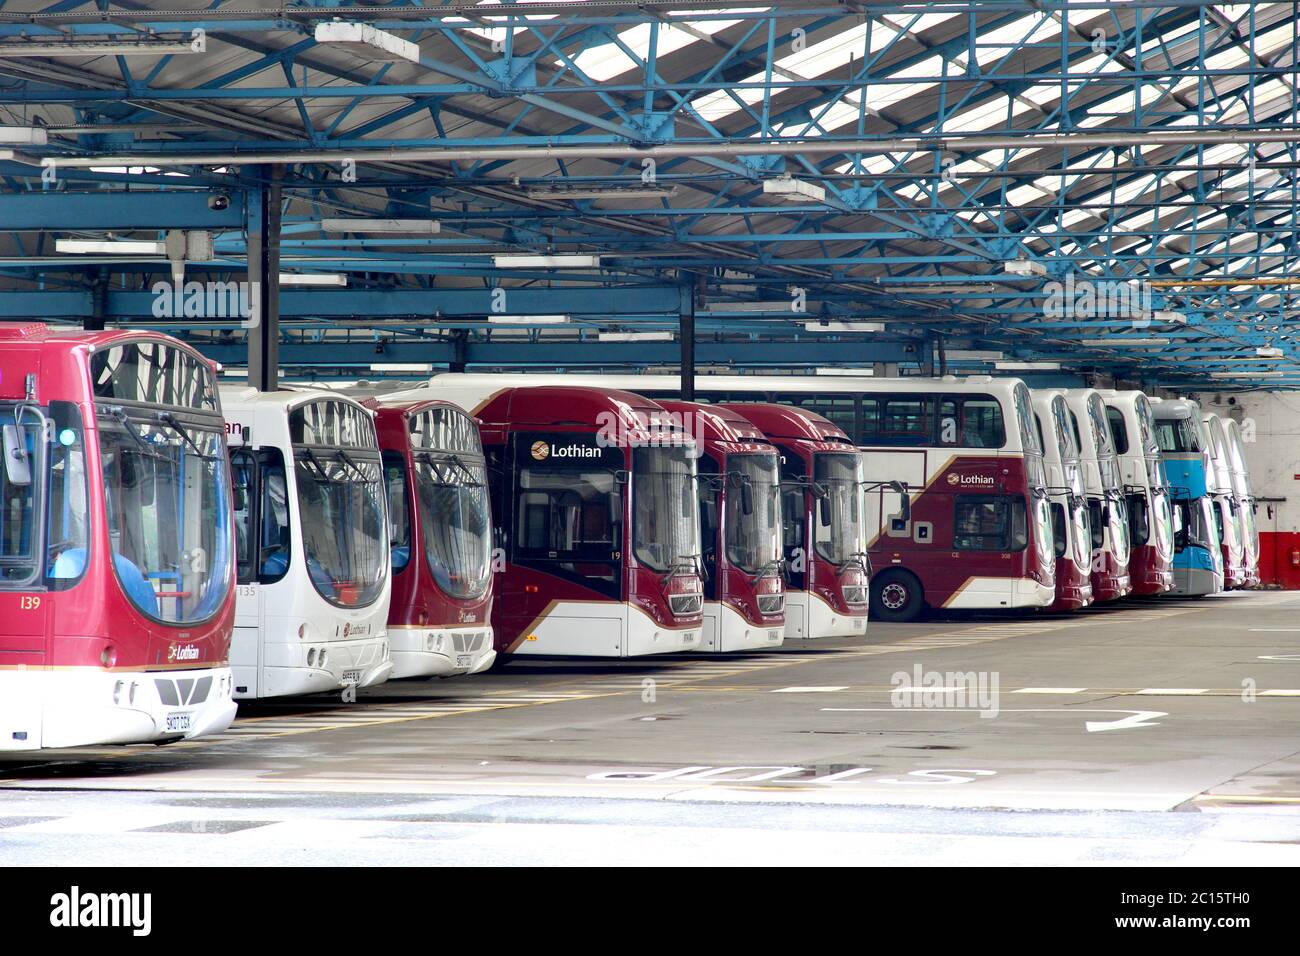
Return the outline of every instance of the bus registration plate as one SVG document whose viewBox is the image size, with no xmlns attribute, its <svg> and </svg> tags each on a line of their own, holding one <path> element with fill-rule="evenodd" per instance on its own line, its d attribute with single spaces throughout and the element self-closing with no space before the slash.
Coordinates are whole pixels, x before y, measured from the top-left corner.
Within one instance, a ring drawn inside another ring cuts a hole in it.
<svg viewBox="0 0 1300 956">
<path fill-rule="evenodd" d="M 167 732 L 186 732 L 192 729 L 192 714 L 188 712 L 173 712 L 167 714 L 165 724 Z"/>
<path fill-rule="evenodd" d="M 473 659 L 472 655 L 466 654 L 458 655 L 457 654 L 456 663 L 457 668 L 469 668 L 472 664 Z"/>
<path fill-rule="evenodd" d="M 362 673 L 360 669 L 347 669 L 342 672 L 342 684 L 359 684 L 360 682 Z"/>
</svg>

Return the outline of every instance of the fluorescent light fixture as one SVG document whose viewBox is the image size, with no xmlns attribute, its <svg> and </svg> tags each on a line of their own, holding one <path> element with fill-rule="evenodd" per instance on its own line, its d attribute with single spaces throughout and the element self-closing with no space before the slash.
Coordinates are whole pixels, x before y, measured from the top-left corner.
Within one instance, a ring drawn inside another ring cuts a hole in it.
<svg viewBox="0 0 1300 956">
<path fill-rule="evenodd" d="M 419 62 L 420 52 L 418 45 L 393 34 L 362 23 L 355 23 L 336 20 L 316 24 L 314 36 L 317 43 L 328 43 L 347 48 L 358 54 L 377 61 L 393 61 L 404 60 Z"/>
<path fill-rule="evenodd" d="M 348 282 L 347 276 L 339 274 L 292 274 L 280 273 L 278 277 L 279 286 L 339 287 L 347 286 Z"/>
<path fill-rule="evenodd" d="M 7 145 L 34 146 L 43 146 L 48 144 L 48 135 L 46 129 L 42 127 L 31 127 L 9 126 L 0 125 L 0 144 Z"/>
<path fill-rule="evenodd" d="M 1060 370 L 1060 362 L 1051 361 L 1000 361 L 995 363 L 995 368 L 999 370 L 1015 371 Z"/>
<path fill-rule="evenodd" d="M 1176 324 L 1186 325 L 1188 320 L 1186 315 L 1182 312 L 1167 310 L 1157 310 L 1152 313 L 1152 321 L 1157 323 Z"/>
<path fill-rule="evenodd" d="M 224 377 L 241 378 L 248 378 L 248 368 L 222 368 L 221 373 Z"/>
<path fill-rule="evenodd" d="M 372 372 L 416 373 L 429 374 L 433 372 L 433 365 L 426 363 L 373 363 L 369 367 Z"/>
<path fill-rule="evenodd" d="M 791 202 L 822 202 L 825 198 L 825 188 L 787 175 L 763 180 L 763 194 L 775 197 L 780 201 Z"/>
<path fill-rule="evenodd" d="M 829 367 L 819 367 L 814 370 L 814 375 L 825 376 L 870 377 L 874 376 L 874 369 L 870 368 L 851 368 Z"/>
<path fill-rule="evenodd" d="M 162 256 L 166 254 L 166 247 L 164 242 L 137 240 L 90 240 L 56 239 L 55 247 L 56 252 L 73 254 Z"/>
<path fill-rule="evenodd" d="M 549 325 L 570 323 L 571 319 L 569 315 L 488 315 L 489 324 L 514 325 Z"/>
<path fill-rule="evenodd" d="M 110 55 L 170 55 L 200 52 L 202 48 L 194 39 L 166 40 L 142 37 L 138 40 L 87 40 L 79 38 L 70 40 L 12 41 L 0 42 L 0 58 L 33 56 L 46 57 L 70 56 L 87 57 Z"/>
<path fill-rule="evenodd" d="M 1004 273 L 1021 276 L 1037 276 L 1042 277 L 1047 275 L 1047 269 L 1043 263 L 1035 259 L 1020 258 L 1004 262 Z"/>
<path fill-rule="evenodd" d="M 1284 352 L 1281 348 L 1270 346 L 1261 346 L 1256 349 L 1256 356 L 1260 358 L 1284 358 Z"/>
<path fill-rule="evenodd" d="M 972 350 L 945 350 L 945 360 L 950 361 L 963 361 L 994 362 L 1001 361 L 1004 357 L 1004 353 L 1000 351 Z"/>
<path fill-rule="evenodd" d="M 1115 337 L 1080 339 L 1080 344 L 1086 347 L 1159 346 L 1170 345 L 1173 340 L 1166 338 Z"/>
<path fill-rule="evenodd" d="M 764 312 L 794 312 L 794 299 L 789 299 L 770 301 L 736 301 L 707 303 L 704 308 L 704 312 L 734 312 L 741 313 Z M 817 303 L 806 303 L 805 305 L 817 305 Z"/>
<path fill-rule="evenodd" d="M 529 198 L 566 200 L 595 199 L 669 198 L 675 196 L 678 190 L 676 186 L 647 186 L 624 187 L 567 187 L 563 186 L 525 187 L 525 193 Z"/>
<path fill-rule="evenodd" d="M 439 221 L 424 219 L 374 219 L 352 218 L 324 218 L 321 223 L 322 230 L 326 232 L 379 233 L 439 234 L 441 228 Z"/>
<path fill-rule="evenodd" d="M 1239 372 L 1214 372 L 1210 373 L 1210 378 L 1215 379 L 1236 379 L 1247 378 L 1251 379 L 1270 378 L 1279 378 L 1287 374 L 1282 371 L 1243 371 Z"/>
<path fill-rule="evenodd" d="M 602 342 L 634 342 L 651 341 L 670 342 L 674 340 L 674 334 L 670 331 L 645 331 L 641 332 L 600 332 L 597 339 Z"/>
<path fill-rule="evenodd" d="M 601 257 L 597 255 L 503 255 L 493 255 L 494 267 L 505 269 L 512 268 L 595 268 L 600 266 Z"/>
<path fill-rule="evenodd" d="M 837 332 L 881 332 L 885 330 L 884 322 L 860 321 L 830 321 L 824 322 L 811 321 L 802 323 L 806 331 L 826 333 Z"/>
<path fill-rule="evenodd" d="M 16 150 L 10 149 L 0 149 L 0 162 L 14 162 L 29 166 L 41 166 L 43 165 L 41 160 Z"/>
</svg>

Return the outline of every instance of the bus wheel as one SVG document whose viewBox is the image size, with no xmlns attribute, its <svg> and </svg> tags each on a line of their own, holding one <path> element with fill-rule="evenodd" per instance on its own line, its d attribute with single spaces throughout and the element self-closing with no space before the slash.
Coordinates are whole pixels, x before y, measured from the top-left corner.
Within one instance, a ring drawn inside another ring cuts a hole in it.
<svg viewBox="0 0 1300 956">
<path fill-rule="evenodd" d="M 914 575 L 903 570 L 889 569 L 874 577 L 871 582 L 870 605 L 871 616 L 876 620 L 887 623 L 904 623 L 918 620 L 924 611 L 923 593 L 920 583 Z"/>
</svg>

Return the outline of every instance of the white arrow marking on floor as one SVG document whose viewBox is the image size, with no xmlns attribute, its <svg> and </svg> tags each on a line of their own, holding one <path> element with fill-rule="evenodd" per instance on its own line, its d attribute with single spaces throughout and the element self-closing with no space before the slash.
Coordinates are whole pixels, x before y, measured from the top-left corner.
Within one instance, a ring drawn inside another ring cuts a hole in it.
<svg viewBox="0 0 1300 956">
<path fill-rule="evenodd" d="M 1122 710 L 1038 709 L 1016 709 L 1000 708 L 997 713 L 1056 713 L 1061 714 L 1088 713 L 1125 714 L 1129 716 L 1113 721 L 1087 721 L 1084 726 L 1088 732 L 1094 732 L 1155 726 L 1157 723 L 1147 723 L 1155 718 L 1168 716 L 1168 712 Z M 900 712 L 913 713 L 920 712 L 941 713 L 950 712 L 958 708 L 827 708 L 820 708 L 826 712 Z M 963 710 L 973 710 L 969 708 L 959 708 Z"/>
</svg>

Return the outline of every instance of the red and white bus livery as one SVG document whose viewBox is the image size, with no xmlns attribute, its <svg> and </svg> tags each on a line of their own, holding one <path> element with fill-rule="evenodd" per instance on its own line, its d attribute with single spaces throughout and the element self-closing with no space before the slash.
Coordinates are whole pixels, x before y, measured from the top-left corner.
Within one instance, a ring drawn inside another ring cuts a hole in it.
<svg viewBox="0 0 1300 956">
<path fill-rule="evenodd" d="M 383 477 L 372 412 L 353 400 L 333 392 L 310 390 L 263 392 L 239 386 L 223 393 L 234 485 L 238 539 L 238 602 L 232 658 L 236 698 L 260 698 L 365 688 L 385 681 L 392 670 L 387 632 L 390 591 L 389 556 Z"/>
<path fill-rule="evenodd" d="M 736 403 L 720 406 L 743 416 L 762 432 L 780 453 L 782 534 L 785 557 L 786 608 L 786 637 L 792 639 L 866 635 L 871 563 L 866 552 L 861 455 L 841 429 L 823 417 L 803 409 L 767 403 Z"/>
<path fill-rule="evenodd" d="M 1079 450 L 1074 425 L 1062 389 L 1034 389 L 1032 393 L 1033 405 L 1043 445 L 1056 559 L 1056 599 L 1048 610 L 1063 611 L 1080 609 L 1092 604 L 1091 563 L 1092 549 L 1088 507 L 1084 491 Z"/>
<path fill-rule="evenodd" d="M 1096 389 L 1082 388 L 1064 390 L 1079 443 L 1092 540 L 1092 562 L 1091 569 L 1094 597 L 1097 602 L 1114 601 L 1132 592 L 1129 571 L 1130 547 L 1128 515 L 1110 425 L 1102 397 Z"/>
<path fill-rule="evenodd" d="M 498 654 L 621 657 L 700 649 L 702 626 L 701 542 L 696 492 L 698 447 L 692 437 L 659 424 L 672 421 L 666 409 L 639 395 L 612 389 L 542 385 L 509 387 L 492 375 L 437 375 L 428 386 L 390 396 L 394 400 L 442 398 L 464 408 L 478 419 L 487 461 L 491 506 L 503 550 L 504 570 L 497 576 L 492 622 Z"/>
<path fill-rule="evenodd" d="M 490 620 L 492 601 L 492 530 L 485 463 L 476 420 L 454 405 L 436 401 L 394 402 L 379 397 L 363 403 L 374 409 L 388 497 L 392 586 L 388 628 L 394 678 L 475 674 L 489 669 L 496 657 Z"/>
<path fill-rule="evenodd" d="M 4 457 L 0 485 L 0 751 L 181 740 L 225 730 L 235 715 L 229 654 L 234 616 L 232 507 L 221 408 L 212 364 L 183 344 L 155 333 L 54 331 L 36 323 L 0 327 L 0 423 Z"/>
<path fill-rule="evenodd" d="M 672 415 L 679 416 L 683 430 L 701 440 L 703 453 L 697 462 L 703 565 L 704 606 L 701 650 L 708 652 L 733 652 L 781 645 L 785 633 L 780 466 L 777 450 L 747 418 L 726 407 L 662 399 L 659 403 Z"/>
<path fill-rule="evenodd" d="M 1129 572 L 1133 593 L 1140 595 L 1157 595 L 1173 589 L 1174 526 L 1170 498 L 1161 463 L 1152 410 L 1147 396 L 1142 391 L 1099 389 L 1105 405 L 1122 480 L 1129 527 L 1130 551 Z"/>
</svg>

